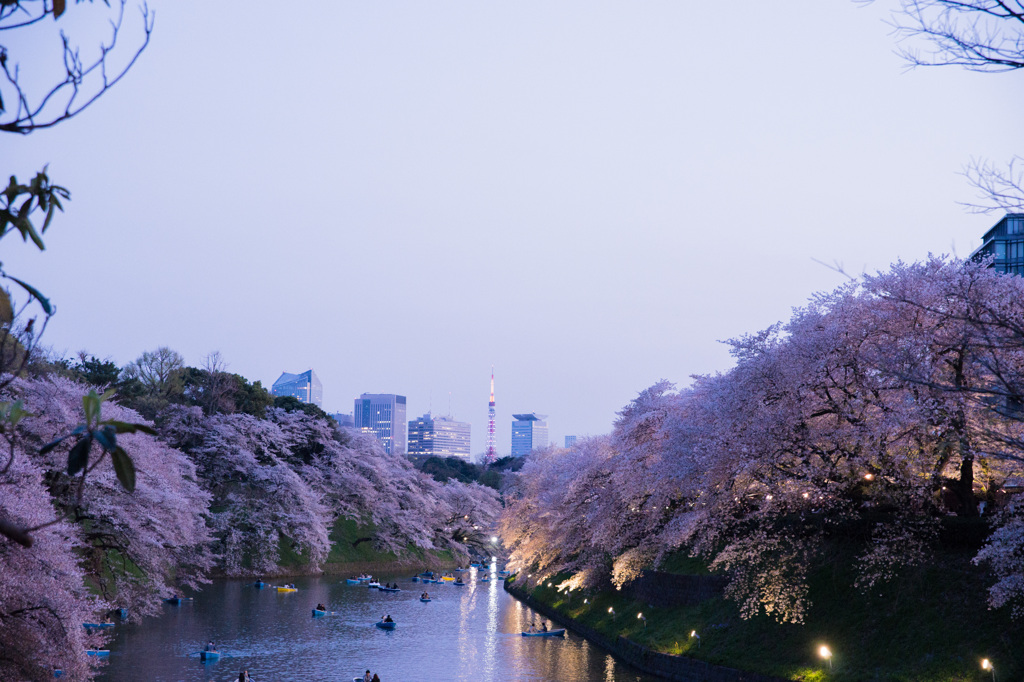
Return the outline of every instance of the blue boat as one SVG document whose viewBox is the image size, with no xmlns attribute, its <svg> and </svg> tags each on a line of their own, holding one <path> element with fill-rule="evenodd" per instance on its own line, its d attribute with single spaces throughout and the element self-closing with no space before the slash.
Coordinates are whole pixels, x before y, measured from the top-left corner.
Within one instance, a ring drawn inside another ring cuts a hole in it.
<svg viewBox="0 0 1024 682">
<path fill-rule="evenodd" d="M 433 578 L 435 574 L 431 571 L 425 571 L 420 574 L 423 577 L 429 578 Z"/>
<path fill-rule="evenodd" d="M 395 630 L 397 623 L 395 622 L 388 622 L 380 621 L 375 624 L 378 628 L 386 630 Z"/>
<path fill-rule="evenodd" d="M 419 581 L 419 577 L 418 576 L 414 576 L 411 578 L 411 582 L 417 582 Z"/>
<path fill-rule="evenodd" d="M 214 661 L 219 660 L 220 656 L 221 656 L 220 652 L 214 651 L 203 651 L 199 652 L 200 661 Z"/>
<path fill-rule="evenodd" d="M 472 563 L 469 565 L 473 568 L 481 568 L 481 564 L 477 563 Z"/>
<path fill-rule="evenodd" d="M 109 657 L 110 651 L 108 650 L 86 650 L 87 656 L 105 657 Z"/>
<path fill-rule="evenodd" d="M 267 586 L 267 583 L 266 583 L 262 581 L 258 581 L 253 584 L 253 586 L 257 589 L 262 589 Z"/>
<path fill-rule="evenodd" d="M 457 586 L 466 586 L 467 583 L 463 582 L 460 579 L 459 581 L 455 581 L 453 584 Z"/>
<path fill-rule="evenodd" d="M 184 602 L 188 601 L 192 601 L 194 599 L 190 598 L 173 597 L 164 600 L 164 602 L 173 605 L 180 605 Z"/>
<path fill-rule="evenodd" d="M 351 585 L 356 585 L 360 584 L 361 581 L 358 579 L 353 579 L 349 578 L 351 579 L 346 579 L 346 584 Z"/>
<path fill-rule="evenodd" d="M 384 592 L 398 592 L 402 590 L 399 588 L 395 588 L 379 587 L 378 590 Z"/>
<path fill-rule="evenodd" d="M 92 629 L 113 628 L 115 624 L 111 622 L 109 623 L 83 623 L 83 626 L 87 629 Z"/>
<path fill-rule="evenodd" d="M 54 678 L 59 678 L 63 677 L 63 670 L 59 669 L 55 669 L 54 672 Z"/>
<path fill-rule="evenodd" d="M 552 630 L 545 632 L 536 632 L 532 633 L 528 632 L 521 632 L 522 637 L 541 637 L 560 636 L 564 636 L 565 632 L 565 629 L 558 629 L 556 630 Z"/>
<path fill-rule="evenodd" d="M 312 616 L 313 618 L 322 617 L 326 615 L 327 615 L 327 611 L 323 610 L 316 609 L 312 609 Z"/>
<path fill-rule="evenodd" d="M 431 601 L 431 598 L 422 598 L 421 596 L 420 600 L 421 602 L 426 603 L 427 603 Z"/>
</svg>

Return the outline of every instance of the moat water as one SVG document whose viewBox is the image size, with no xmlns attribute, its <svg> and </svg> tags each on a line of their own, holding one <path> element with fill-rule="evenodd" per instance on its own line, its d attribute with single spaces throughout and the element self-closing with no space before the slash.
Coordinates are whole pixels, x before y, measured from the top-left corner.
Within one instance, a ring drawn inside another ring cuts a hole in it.
<svg viewBox="0 0 1024 682">
<path fill-rule="evenodd" d="M 164 605 L 164 615 L 135 624 L 118 625 L 109 647 L 111 654 L 101 679 L 115 681 L 147 680 L 231 682 L 244 668 L 255 682 L 286 680 L 350 680 L 370 669 L 384 682 L 449 681 L 653 682 L 657 679 L 629 668 L 595 646 L 568 632 L 565 637 L 521 637 L 521 632 L 546 620 L 505 592 L 500 580 L 481 583 L 475 569 L 465 572 L 466 586 L 413 583 L 409 576 L 383 575 L 380 580 L 399 583 L 402 592 L 390 593 L 347 584 L 337 577 L 290 578 L 299 591 L 282 594 L 271 588 L 255 589 L 252 582 L 220 580 L 179 606 Z M 222 655 L 217 662 L 200 662 L 198 652 L 212 639 Z M 379 630 L 374 623 L 389 613 L 398 624 L 394 631 Z M 333 614 L 313 619 L 312 608 L 322 601 Z M 418 601 L 424 589 L 433 597 L 429 604 Z"/>
</svg>

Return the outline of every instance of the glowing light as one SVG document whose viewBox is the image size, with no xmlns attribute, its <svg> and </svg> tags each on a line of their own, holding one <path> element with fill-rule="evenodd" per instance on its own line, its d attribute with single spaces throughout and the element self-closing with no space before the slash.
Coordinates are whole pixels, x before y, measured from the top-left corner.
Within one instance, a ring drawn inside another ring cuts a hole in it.
<svg viewBox="0 0 1024 682">
<path fill-rule="evenodd" d="M 868 481 L 869 481 L 873 480 L 874 476 L 870 473 L 866 473 L 865 475 L 864 473 L 864 479 Z"/>
<path fill-rule="evenodd" d="M 697 634 L 695 630 L 694 630 L 692 631 L 691 631 L 690 635 L 691 639 L 693 637 L 697 637 Z"/>
<path fill-rule="evenodd" d="M 493 543 L 497 543 L 498 541 L 498 537 L 494 536 L 491 537 L 491 542 Z M 492 559 L 493 561 L 493 556 Z"/>
<path fill-rule="evenodd" d="M 613 606 L 608 608 L 608 613 L 613 614 L 614 612 Z"/>
<path fill-rule="evenodd" d="M 640 613 L 638 613 L 637 616 L 638 619 L 643 619 L 643 617 L 642 612 Z"/>
<path fill-rule="evenodd" d="M 589 599 L 586 599 L 585 597 L 584 604 L 588 604 L 589 603 Z"/>
<path fill-rule="evenodd" d="M 803 493 L 802 497 L 805 499 L 809 498 L 809 493 L 805 493 L 807 492 Z"/>
<path fill-rule="evenodd" d="M 989 659 L 986 658 L 981 661 L 981 668 L 987 671 L 993 669 L 993 667 Z"/>
<path fill-rule="evenodd" d="M 830 651 L 828 647 L 823 645 L 819 649 L 819 655 L 823 658 L 828 659 L 832 656 L 832 652 Z"/>
</svg>

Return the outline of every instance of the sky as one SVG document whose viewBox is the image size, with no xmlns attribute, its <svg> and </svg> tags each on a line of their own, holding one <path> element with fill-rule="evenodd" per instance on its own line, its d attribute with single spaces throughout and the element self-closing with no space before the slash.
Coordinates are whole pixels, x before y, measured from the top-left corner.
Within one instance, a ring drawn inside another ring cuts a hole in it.
<svg viewBox="0 0 1024 682">
<path fill-rule="evenodd" d="M 794 0 L 783 3 L 731 3 L 571 1 L 309 2 L 299 12 L 270 5 L 155 0 L 152 42 L 123 80 L 82 114 L 49 130 L 0 137 L 0 168 L 25 180 L 46 163 L 53 181 L 71 189 L 72 200 L 47 233 L 42 255 L 9 237 L 2 252 L 5 270 L 36 285 L 58 305 L 43 341 L 59 353 L 87 352 L 123 364 L 158 346 L 171 346 L 193 365 L 219 350 L 231 370 L 269 386 L 281 373 L 314 370 L 323 382 L 324 409 L 349 413 L 360 392 L 406 394 L 409 419 L 430 410 L 472 423 L 474 454 L 484 451 L 491 366 L 496 380 L 498 452 L 509 452 L 512 413 L 547 413 L 552 439 L 608 433 L 619 409 L 660 378 L 686 387 L 692 375 L 726 371 L 733 362 L 721 341 L 764 328 L 845 278 L 821 263 L 837 263 L 854 274 L 937 253 L 969 254 L 1000 215 L 970 215 L 958 202 L 975 198 L 961 171 L 972 158 L 1004 163 L 1024 150 L 1024 73 L 979 74 L 953 67 L 906 69 L 887 21 L 896 1 Z M 26 82 L 41 83 L 60 65 L 59 40 L 48 25 L 35 35 L 5 36 Z M 87 53 L 106 32 L 102 4 L 71 5 L 59 24 Z M 127 54 L 142 38 L 132 4 L 118 46 Z"/>
</svg>

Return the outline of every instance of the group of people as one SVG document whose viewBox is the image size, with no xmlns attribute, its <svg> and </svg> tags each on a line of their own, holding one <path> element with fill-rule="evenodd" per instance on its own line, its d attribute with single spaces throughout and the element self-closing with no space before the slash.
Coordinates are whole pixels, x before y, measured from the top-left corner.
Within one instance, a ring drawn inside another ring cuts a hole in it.
<svg viewBox="0 0 1024 682">
<path fill-rule="evenodd" d="M 389 623 L 395 622 L 394 621 L 390 615 L 389 613 L 388 615 L 384 616 L 383 615 L 380 622 Z"/>
<path fill-rule="evenodd" d="M 217 650 L 216 646 L 212 640 L 210 641 L 209 641 L 205 648 L 206 653 L 207 652 L 216 652 Z"/>
<path fill-rule="evenodd" d="M 534 633 L 545 633 L 549 631 L 548 626 L 546 621 L 541 624 L 539 630 L 533 622 L 531 624 L 527 632 Z"/>
<path fill-rule="evenodd" d="M 363 678 L 363 682 L 381 682 L 379 676 L 376 674 L 371 674 L 370 670 L 367 670 Z"/>
<path fill-rule="evenodd" d="M 429 595 L 426 591 L 422 593 L 420 598 L 423 599 L 430 599 Z"/>
<path fill-rule="evenodd" d="M 325 611 L 326 613 L 327 609 L 326 606 L 322 603 L 318 603 L 316 607 L 316 610 L 321 611 Z"/>
<path fill-rule="evenodd" d="M 386 583 L 382 586 L 387 589 L 399 589 L 397 583 L 392 584 L 388 583 Z"/>
</svg>

